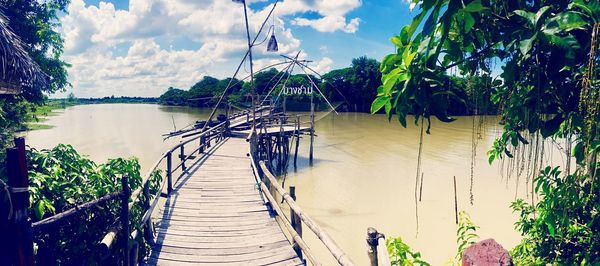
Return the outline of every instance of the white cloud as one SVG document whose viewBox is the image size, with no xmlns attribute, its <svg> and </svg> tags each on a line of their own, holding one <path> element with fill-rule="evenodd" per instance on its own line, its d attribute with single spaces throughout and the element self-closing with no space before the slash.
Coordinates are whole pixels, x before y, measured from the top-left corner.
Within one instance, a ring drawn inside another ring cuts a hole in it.
<svg viewBox="0 0 600 266">
<path fill-rule="evenodd" d="M 205 75 L 221 77 L 229 76 L 247 48 L 242 6 L 228 0 L 130 0 L 128 10 L 118 10 L 112 3 L 100 2 L 97 7 L 88 5 L 82 0 L 71 0 L 67 14 L 61 18 L 63 35 L 65 40 L 65 60 L 73 65 L 69 70 L 69 78 L 74 87 L 75 94 L 80 97 L 94 97 L 112 95 L 127 95 L 158 96 L 170 86 L 188 88 Z M 301 42 L 287 25 L 309 26 L 320 32 L 342 31 L 350 33 L 357 32 L 360 22 L 359 18 L 346 19 L 346 14 L 362 4 L 360 0 L 284 0 L 277 7 L 274 27 L 282 54 L 295 54 L 300 49 Z M 252 30 L 255 34 L 271 8 L 271 4 L 260 10 L 248 9 Z M 279 55 L 267 54 L 264 45 L 254 50 L 257 67 L 280 60 Z M 321 58 L 315 67 L 322 71 L 329 70 L 333 62 L 330 58 Z M 310 19 L 301 17 L 308 12 L 317 12 L 322 18 Z M 267 37 L 266 30 L 258 39 L 258 43 Z M 268 0 L 254 0 L 248 2 L 264 2 Z M 308 56 L 303 52 L 303 59 Z"/>
<path fill-rule="evenodd" d="M 317 72 L 320 73 L 324 73 L 329 72 L 332 68 L 333 63 L 334 63 L 332 59 L 328 57 L 325 57 L 320 60 L 321 61 L 316 62 L 316 66 L 311 68 L 313 69 Z"/>
<path fill-rule="evenodd" d="M 360 25 L 360 20 L 357 18 L 352 19 L 349 23 L 346 23 L 346 19 L 342 16 L 327 16 L 319 19 L 315 19 L 297 18 L 292 21 L 293 25 L 306 26 L 310 26 L 321 32 L 334 32 L 339 30 L 343 31 L 347 33 L 355 33 L 358 29 L 359 23 Z"/>
</svg>

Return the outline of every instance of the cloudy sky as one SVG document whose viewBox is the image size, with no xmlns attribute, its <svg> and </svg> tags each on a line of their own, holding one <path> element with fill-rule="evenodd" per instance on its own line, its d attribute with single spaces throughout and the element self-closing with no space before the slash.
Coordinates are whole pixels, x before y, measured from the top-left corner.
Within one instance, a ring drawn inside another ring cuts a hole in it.
<svg viewBox="0 0 600 266">
<path fill-rule="evenodd" d="M 69 70 L 69 79 L 73 86 L 66 91 L 51 97 L 63 97 L 71 91 L 78 97 L 129 96 L 160 96 L 169 86 L 186 89 L 206 75 L 222 78 L 232 75 L 247 48 L 242 5 L 229 0 L 72 0 L 67 13 L 61 17 L 62 31 L 65 41 L 64 59 L 73 65 Z M 310 65 L 323 74 L 332 69 L 348 66 L 353 58 L 365 55 L 379 60 L 394 49 L 388 40 L 410 21 L 411 15 L 405 0 L 280 0 L 272 19 L 267 24 L 268 28 L 273 28 L 279 42 L 280 54 L 295 54 L 302 50 L 300 57 L 315 61 Z M 275 0 L 248 0 L 251 32 L 255 35 Z M 256 68 L 281 60 L 278 54 L 266 53 L 266 43 L 254 48 Z M 241 70 L 241 76 L 247 75 L 248 67 Z M 266 32 L 259 38 L 260 42 L 267 37 Z"/>
</svg>

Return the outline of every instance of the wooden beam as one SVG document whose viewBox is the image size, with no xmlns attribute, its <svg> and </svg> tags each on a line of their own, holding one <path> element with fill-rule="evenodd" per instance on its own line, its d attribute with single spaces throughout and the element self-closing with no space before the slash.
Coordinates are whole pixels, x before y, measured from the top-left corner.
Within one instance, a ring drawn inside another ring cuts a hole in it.
<svg viewBox="0 0 600 266">
<path fill-rule="evenodd" d="M 319 227 L 317 223 L 312 220 L 306 213 L 304 213 L 297 203 L 292 198 L 281 186 L 267 167 L 264 161 L 260 161 L 259 163 L 262 170 L 272 187 L 274 187 L 291 209 L 295 211 L 302 221 L 317 237 L 327 248 L 341 266 L 354 265 L 354 264 L 349 257 L 335 242 L 328 234 Z"/>
<path fill-rule="evenodd" d="M 29 184 L 27 167 L 25 149 L 25 142 L 23 138 L 17 138 L 15 141 L 15 147 L 7 150 L 6 157 L 8 184 L 11 188 L 11 194 L 13 213 L 13 220 L 9 224 L 10 228 L 9 232 L 11 235 L 6 239 L 12 239 L 13 243 L 11 248 L 14 255 L 13 264 L 23 266 L 34 265 L 33 241 L 31 231 L 31 223 L 28 218 L 29 202 Z"/>
<path fill-rule="evenodd" d="M 0 95 L 15 95 L 20 94 L 22 90 L 22 86 L 18 84 L 3 82 L 5 81 L 0 81 Z"/>
</svg>

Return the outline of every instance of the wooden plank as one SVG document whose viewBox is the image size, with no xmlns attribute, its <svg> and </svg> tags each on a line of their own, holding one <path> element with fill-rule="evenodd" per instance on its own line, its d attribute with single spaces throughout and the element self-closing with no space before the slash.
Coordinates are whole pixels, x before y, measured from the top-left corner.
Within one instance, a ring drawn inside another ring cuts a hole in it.
<svg viewBox="0 0 600 266">
<path fill-rule="evenodd" d="M 279 248 L 282 247 L 289 246 L 289 241 L 281 241 L 273 243 L 257 246 L 248 247 L 240 248 L 234 248 L 212 249 L 190 248 L 186 248 L 176 247 L 168 245 L 164 245 L 159 248 L 161 249 L 154 249 L 153 252 L 162 252 L 174 254 L 193 255 L 205 256 L 208 255 L 224 255 L 245 254 L 257 252 L 267 249 Z"/>
<path fill-rule="evenodd" d="M 272 250 L 265 254 L 257 253 L 256 256 L 248 256 L 240 255 L 240 257 L 234 257 L 233 255 L 219 256 L 211 257 L 213 256 L 200 256 L 175 254 L 161 253 L 158 257 L 153 254 L 150 256 L 149 265 L 200 265 L 217 264 L 222 266 L 225 265 L 270 265 L 276 263 L 284 262 L 293 259 L 297 257 L 295 253 L 286 247 L 283 248 Z"/>
<path fill-rule="evenodd" d="M 155 228 L 157 235 L 156 243 L 153 247 L 147 265 L 208 265 L 213 264 L 221 266 L 230 265 L 302 265 L 286 236 L 277 222 L 271 215 L 258 189 L 247 153 L 249 144 L 243 139 L 228 139 L 209 156 L 190 163 L 190 171 L 180 178 L 172 193 L 158 213 L 159 222 Z"/>
</svg>

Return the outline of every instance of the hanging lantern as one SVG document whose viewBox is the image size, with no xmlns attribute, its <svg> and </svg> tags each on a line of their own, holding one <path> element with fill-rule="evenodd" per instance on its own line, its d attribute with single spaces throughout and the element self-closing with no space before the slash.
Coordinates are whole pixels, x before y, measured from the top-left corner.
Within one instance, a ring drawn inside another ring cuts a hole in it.
<svg viewBox="0 0 600 266">
<path fill-rule="evenodd" d="M 267 51 L 270 52 L 278 52 L 278 44 L 275 36 L 273 32 L 268 43 Z"/>
</svg>

